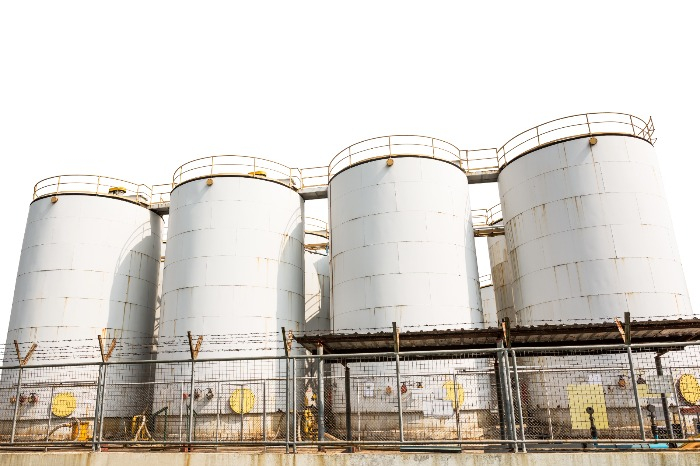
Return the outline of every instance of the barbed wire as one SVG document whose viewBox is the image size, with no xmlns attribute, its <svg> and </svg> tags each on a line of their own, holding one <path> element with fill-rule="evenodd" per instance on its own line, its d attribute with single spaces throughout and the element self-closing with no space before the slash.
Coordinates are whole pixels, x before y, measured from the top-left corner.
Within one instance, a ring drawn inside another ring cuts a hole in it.
<svg viewBox="0 0 700 466">
<path fill-rule="evenodd" d="M 177 336 L 111 336 L 109 330 L 103 340 L 103 348 L 106 353 L 115 342 L 110 355 L 123 360 L 147 359 L 169 355 L 189 356 L 190 344 L 187 335 Z M 284 349 L 283 337 L 281 331 L 224 333 L 206 334 L 202 335 L 202 344 L 198 352 L 203 355 L 224 354 L 244 354 L 258 351 L 283 353 Z M 35 343 L 36 345 L 30 357 L 39 360 L 63 361 L 68 360 L 101 360 L 101 355 L 97 336 L 66 339 L 56 339 L 36 341 L 17 341 L 23 359 Z M 466 321 L 426 325 L 422 324 L 400 325 L 399 332 L 424 332 L 479 329 L 494 323 L 483 321 Z M 294 337 L 319 337 L 329 335 L 375 333 L 391 333 L 394 329 L 390 326 L 341 328 L 312 330 L 289 330 Z M 515 323 L 511 323 L 511 328 L 527 328 L 540 326 L 570 324 L 614 324 L 614 318 L 604 319 L 581 318 L 565 319 L 537 319 L 537 325 L 519 326 Z M 0 347 L 0 357 L 6 364 L 18 362 L 14 341 Z M 671 318 L 667 315 L 646 316 L 631 322 L 660 321 L 672 322 L 679 319 Z M 193 345 L 201 335 L 193 335 Z"/>
</svg>

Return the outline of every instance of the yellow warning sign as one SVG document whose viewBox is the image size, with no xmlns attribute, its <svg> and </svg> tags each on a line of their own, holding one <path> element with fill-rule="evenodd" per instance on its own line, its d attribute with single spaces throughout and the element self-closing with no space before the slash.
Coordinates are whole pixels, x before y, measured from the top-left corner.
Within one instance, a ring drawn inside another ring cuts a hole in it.
<svg viewBox="0 0 700 466">
<path fill-rule="evenodd" d="M 599 384 L 584 384 L 576 385 L 572 384 L 567 386 L 567 391 L 572 429 L 590 429 L 590 423 L 589 416 L 586 412 L 587 407 L 593 407 L 595 423 L 598 429 L 605 429 L 609 426 L 604 394 L 603 386 Z"/>
<path fill-rule="evenodd" d="M 66 392 L 62 393 L 58 393 L 53 397 L 51 406 L 52 414 L 58 417 L 66 417 L 71 415 L 74 411 L 76 407 L 76 397 L 71 393 Z"/>
<path fill-rule="evenodd" d="M 679 380 L 679 390 L 681 395 L 684 400 L 690 404 L 696 404 L 700 399 L 700 384 L 697 379 L 697 378 L 690 374 L 683 374 Z"/>
<path fill-rule="evenodd" d="M 443 384 L 443 387 L 446 391 L 445 396 L 447 400 L 452 401 L 452 405 L 453 409 L 460 407 L 464 402 L 464 390 L 462 385 L 458 383 L 454 383 L 453 381 L 448 381 Z"/>
<path fill-rule="evenodd" d="M 253 408 L 255 401 L 255 395 L 250 389 L 244 388 L 234 390 L 231 395 L 229 400 L 229 404 L 233 412 L 240 414 L 245 414 L 250 412 Z"/>
</svg>

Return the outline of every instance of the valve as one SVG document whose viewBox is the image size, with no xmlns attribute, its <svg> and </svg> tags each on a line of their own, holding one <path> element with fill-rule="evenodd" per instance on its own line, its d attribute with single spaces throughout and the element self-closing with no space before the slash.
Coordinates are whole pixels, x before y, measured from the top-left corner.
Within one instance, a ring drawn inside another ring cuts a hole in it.
<svg viewBox="0 0 700 466">
<path fill-rule="evenodd" d="M 208 400 L 212 400 L 214 397 L 214 393 L 212 388 L 207 388 L 205 395 L 205 398 Z"/>
<path fill-rule="evenodd" d="M 31 403 L 33 404 L 38 402 L 39 400 L 39 396 L 37 393 L 33 392 L 29 395 L 28 399 L 29 403 Z"/>
<path fill-rule="evenodd" d="M 197 388 L 194 391 L 194 399 L 197 400 L 201 398 L 202 394 L 201 389 Z"/>
</svg>

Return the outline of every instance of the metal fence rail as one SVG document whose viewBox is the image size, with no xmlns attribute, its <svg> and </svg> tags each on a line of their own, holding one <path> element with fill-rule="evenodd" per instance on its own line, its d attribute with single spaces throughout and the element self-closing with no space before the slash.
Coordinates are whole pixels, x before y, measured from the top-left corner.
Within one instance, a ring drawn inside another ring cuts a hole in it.
<svg viewBox="0 0 700 466">
<path fill-rule="evenodd" d="M 383 353 L 379 354 L 310 355 L 293 348 L 287 357 L 196 359 L 172 361 L 112 361 L 64 364 L 3 366 L 0 387 L 0 447 L 86 447 L 98 451 L 104 446 L 130 446 L 191 448 L 211 445 L 277 447 L 292 451 L 302 448 L 421 445 L 504 449 L 515 451 L 566 445 L 570 448 L 625 447 L 658 444 L 677 447 L 700 439 L 700 342 L 689 343 L 527 348 L 498 347 L 490 349 Z"/>
</svg>

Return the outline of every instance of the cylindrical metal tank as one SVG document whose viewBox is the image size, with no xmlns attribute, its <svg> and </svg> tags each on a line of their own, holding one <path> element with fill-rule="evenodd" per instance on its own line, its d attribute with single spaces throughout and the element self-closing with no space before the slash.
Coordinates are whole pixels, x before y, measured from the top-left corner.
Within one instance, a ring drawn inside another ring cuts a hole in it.
<svg viewBox="0 0 700 466">
<path fill-rule="evenodd" d="M 411 151 L 426 156 L 398 155 L 395 147 L 390 154 L 353 163 L 334 173 L 332 164 L 329 186 L 331 278 L 332 285 L 331 308 L 332 327 L 336 331 L 370 331 L 390 329 L 394 321 L 404 330 L 430 328 L 481 327 L 482 316 L 467 177 L 458 164 L 430 155 L 429 147 L 416 146 Z"/>
<path fill-rule="evenodd" d="M 693 316 L 654 148 L 649 142 L 639 137 L 620 135 L 598 135 L 593 144 L 588 135 L 541 147 L 512 160 L 502 168 L 498 181 L 507 239 L 513 274 L 514 306 L 517 323 L 521 325 L 607 321 L 629 310 L 633 319 L 676 318 Z"/>
<path fill-rule="evenodd" d="M 345 149 L 331 162 L 329 188 L 331 279 L 331 325 L 335 332 L 371 332 L 391 330 L 392 322 L 396 322 L 401 331 L 417 331 L 426 329 L 481 328 L 483 320 L 467 177 L 461 168 L 459 150 L 437 139 L 407 136 L 392 136 L 364 141 Z M 359 368 L 349 363 L 350 374 L 363 373 L 363 378 L 353 391 L 362 401 L 362 420 L 353 418 L 353 423 L 362 424 L 363 438 L 374 435 L 390 438 L 398 431 L 397 417 L 390 414 L 399 395 L 405 402 L 404 430 L 408 438 L 418 437 L 456 414 L 435 410 L 435 398 L 444 398 L 445 382 L 453 383 L 455 371 L 477 372 L 484 361 L 456 359 L 435 365 L 436 375 L 430 380 L 414 380 L 409 362 L 400 372 L 405 375 L 406 387 L 397 393 L 394 363 L 376 363 Z M 480 417 L 490 406 L 474 392 L 465 395 L 460 420 L 466 429 L 478 437 Z M 339 384 L 334 390 L 334 412 L 339 426 L 345 412 L 343 386 Z M 483 377 L 469 386 L 489 386 Z M 447 430 L 439 434 L 439 428 L 431 431 L 431 435 L 449 435 Z M 378 402 L 374 394 L 382 393 L 383 402 Z M 332 368 L 339 376 L 343 369 L 339 366 Z"/>
<path fill-rule="evenodd" d="M 170 213 L 163 285 L 163 302 L 159 326 L 159 360 L 190 359 L 187 332 L 191 332 L 194 342 L 202 335 L 200 357 L 284 357 L 281 327 L 298 334 L 304 326 L 304 201 L 297 192 L 288 173 L 278 173 L 273 167 L 274 162 L 237 156 L 219 156 L 191 162 L 178 169 L 170 199 Z M 258 438 L 277 425 L 277 409 L 284 409 L 284 396 L 274 397 L 284 390 L 284 360 L 265 360 L 233 362 L 224 367 L 203 363 L 195 366 L 194 408 L 198 416 L 196 431 L 197 438 Z M 154 410 L 168 408 L 168 414 L 178 413 L 184 397 L 192 400 L 190 385 L 190 366 L 163 365 L 158 374 Z M 246 414 L 245 433 L 237 431 L 241 414 L 234 411 L 231 399 L 237 392 L 256 401 Z M 208 169 L 204 177 L 193 175 L 200 164 Z M 221 379 L 225 369 L 228 383 L 208 381 Z M 177 429 L 177 422 L 168 422 L 169 429 Z M 211 390 L 212 397 L 195 396 Z M 230 172 L 234 166 L 242 173 Z"/>
<path fill-rule="evenodd" d="M 553 121 L 521 133 L 499 150 L 501 169 L 498 182 L 506 236 L 507 256 L 502 261 L 503 245 L 491 244 L 492 265 L 510 261 L 513 278 L 513 308 L 516 325 L 566 324 L 611 321 L 629 311 L 633 320 L 684 318 L 692 314 L 652 139 L 653 125 L 626 114 L 605 113 L 578 115 Z M 521 389 L 525 395 L 527 423 L 533 435 L 587 435 L 586 426 L 576 424 L 570 411 L 585 396 L 585 403 L 598 403 L 596 420 L 601 438 L 619 437 L 637 422 L 633 396 L 621 396 L 629 383 L 629 371 L 626 354 L 593 353 L 586 355 L 552 355 L 519 358 Z M 508 267 L 501 271 L 507 277 Z"/>
<path fill-rule="evenodd" d="M 515 317 L 513 307 L 512 274 L 505 236 L 500 235 L 498 236 L 487 237 L 488 249 L 491 268 L 491 272 L 496 309 L 497 323 L 508 317 L 511 322 L 515 322 Z M 484 311 L 486 314 L 486 307 L 484 304 Z"/>
<path fill-rule="evenodd" d="M 36 349 L 28 360 L 29 364 L 96 362 L 100 360 L 98 334 L 104 337 L 106 352 L 115 338 L 116 348 L 110 354 L 110 362 L 149 359 L 153 334 L 161 245 L 162 218 L 148 209 L 147 188 L 107 177 L 63 176 L 43 180 L 35 187 L 35 198 L 30 207 L 21 253 L 8 332 L 4 365 L 18 364 L 13 341 L 18 341 L 23 358 L 35 342 Z M 20 420 L 44 422 L 54 397 L 61 395 L 74 400 L 74 409 L 65 415 L 90 419 L 94 414 L 98 366 L 84 366 L 73 368 L 39 369 L 26 368 L 22 375 L 22 388 L 38 395 L 38 402 L 21 405 L 19 411 Z M 147 366 L 141 366 L 125 373 L 122 366 L 111 366 L 107 372 L 108 383 L 146 383 L 153 380 Z M 147 397 L 135 397 L 129 406 L 105 402 L 105 416 L 133 416 L 147 407 Z M 16 383 L 17 371 L 3 370 L 2 387 L 6 388 Z M 121 389 L 113 385 L 115 393 Z"/>
</svg>

